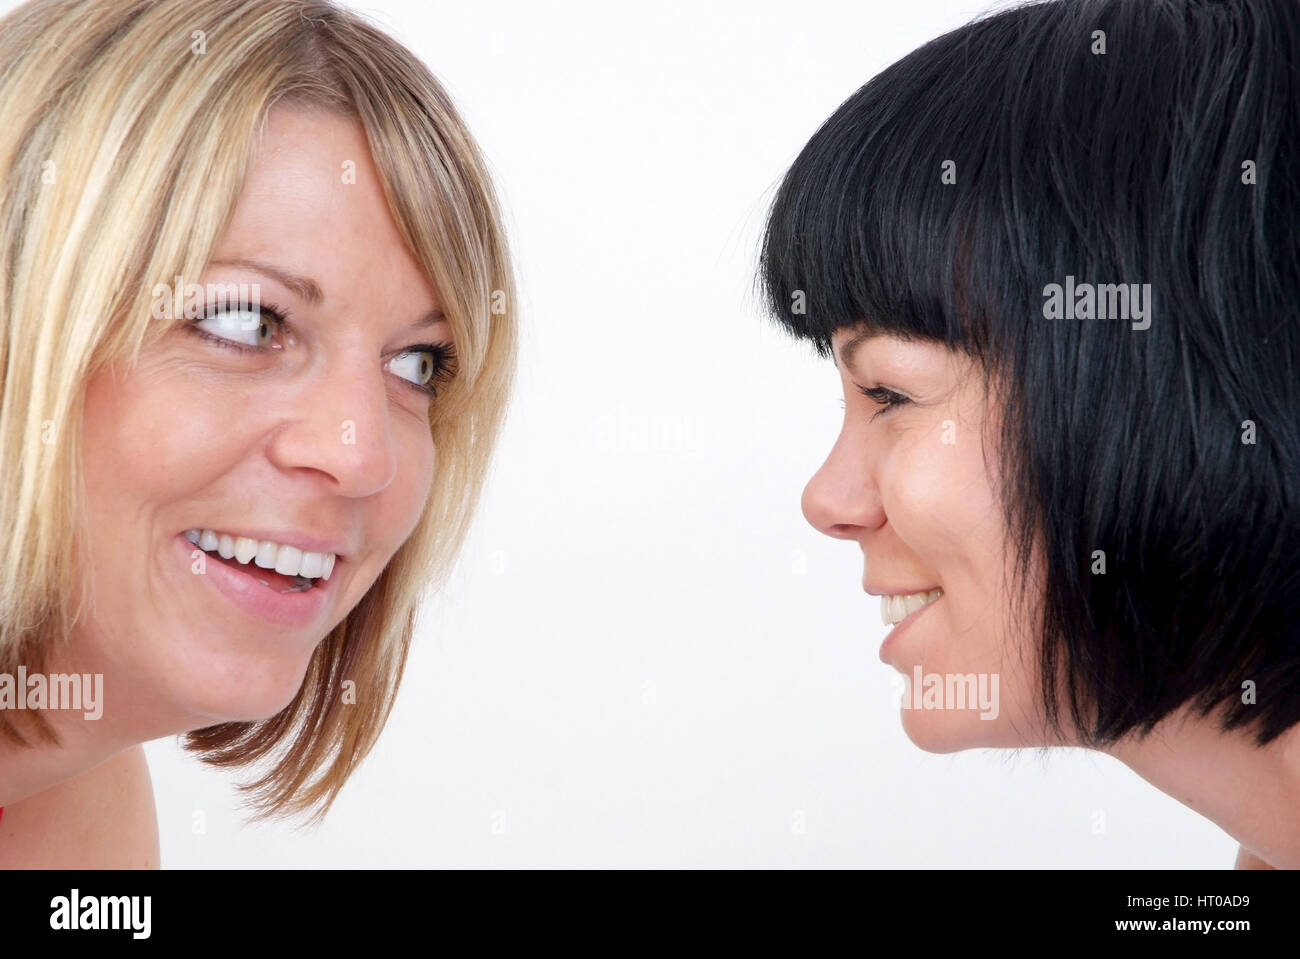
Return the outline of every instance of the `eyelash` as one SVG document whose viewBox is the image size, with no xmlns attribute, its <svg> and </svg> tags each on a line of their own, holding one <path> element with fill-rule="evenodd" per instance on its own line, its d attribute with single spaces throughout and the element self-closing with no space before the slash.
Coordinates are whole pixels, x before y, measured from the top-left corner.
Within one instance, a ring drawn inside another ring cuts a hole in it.
<svg viewBox="0 0 1300 959">
<path fill-rule="evenodd" d="M 911 402 L 910 398 L 886 387 L 880 386 L 870 388 L 857 385 L 857 389 L 863 394 L 875 402 L 881 404 L 881 408 L 871 416 L 872 421 L 894 409 L 906 405 Z"/>
<path fill-rule="evenodd" d="M 438 385 L 448 383 L 455 375 L 456 354 L 453 344 L 417 344 L 406 348 L 398 354 L 429 352 L 434 354 L 435 370 L 426 384 L 418 384 L 406 379 L 401 380 L 408 387 L 432 398 L 436 398 Z M 221 312 L 210 308 L 205 308 L 203 315 L 194 319 L 187 327 L 194 334 L 220 347 L 234 350 L 244 354 L 263 353 L 265 348 L 239 343 L 197 327 L 197 322 L 217 316 Z M 270 303 L 263 302 L 260 307 L 261 314 L 272 319 L 281 333 L 292 326 L 287 312 Z M 245 303 L 234 305 L 233 310 L 252 311 L 251 305 Z"/>
</svg>

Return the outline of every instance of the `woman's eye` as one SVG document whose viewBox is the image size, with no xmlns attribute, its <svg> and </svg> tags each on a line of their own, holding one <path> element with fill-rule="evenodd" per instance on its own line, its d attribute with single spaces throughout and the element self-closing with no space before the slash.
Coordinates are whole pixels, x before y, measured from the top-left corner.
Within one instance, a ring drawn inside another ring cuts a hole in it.
<svg viewBox="0 0 1300 959">
<path fill-rule="evenodd" d="M 390 369 L 396 374 L 411 380 L 416 386 L 426 386 L 433 377 L 436 369 L 436 363 L 431 351 L 410 351 L 399 355 L 390 362 Z"/>
<path fill-rule="evenodd" d="M 900 406 L 905 405 L 911 402 L 910 398 L 886 387 L 879 386 L 870 388 L 858 386 L 859 391 L 875 402 L 881 404 L 881 408 L 871 417 L 872 420 Z"/>
<path fill-rule="evenodd" d="M 434 397 L 438 395 L 437 385 L 451 381 L 455 374 L 455 350 L 451 344 L 424 344 L 412 347 L 393 358 L 387 366 L 393 373 L 409 381 L 413 387 Z"/>
<path fill-rule="evenodd" d="M 265 307 L 257 310 L 244 306 L 234 308 L 212 310 L 194 321 L 195 326 L 210 336 L 249 348 L 265 348 L 274 334 L 278 318 L 273 312 Z"/>
</svg>

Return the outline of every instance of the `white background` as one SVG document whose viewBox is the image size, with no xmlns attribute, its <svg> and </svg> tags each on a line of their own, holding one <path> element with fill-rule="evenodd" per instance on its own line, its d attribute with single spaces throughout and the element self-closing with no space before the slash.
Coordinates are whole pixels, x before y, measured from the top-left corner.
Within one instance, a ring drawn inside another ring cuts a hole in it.
<svg viewBox="0 0 1300 959">
<path fill-rule="evenodd" d="M 489 489 L 452 589 L 428 607 L 391 723 L 320 829 L 244 825 L 232 773 L 209 770 L 168 739 L 149 744 L 166 867 L 287 866 L 1085 866 L 1230 868 L 1237 846 L 1226 834 L 1108 757 L 1079 750 L 926 754 L 902 733 L 889 668 L 879 662 L 879 602 L 861 592 L 862 556 L 856 544 L 821 537 L 800 516 L 799 493 L 834 441 L 843 409 L 833 365 L 785 338 L 760 315 L 752 288 L 759 227 L 776 182 L 815 128 L 865 80 L 915 47 L 988 8 L 967 2 L 654 2 L 635 12 L 610 3 L 400 2 L 353 4 L 417 53 L 444 82 L 495 167 L 521 269 L 524 336 L 519 387 Z"/>
</svg>

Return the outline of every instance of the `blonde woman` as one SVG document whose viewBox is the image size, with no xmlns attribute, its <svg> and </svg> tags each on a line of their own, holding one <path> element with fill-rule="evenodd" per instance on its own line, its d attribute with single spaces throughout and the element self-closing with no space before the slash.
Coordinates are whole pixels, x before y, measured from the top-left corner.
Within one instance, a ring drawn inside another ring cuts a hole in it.
<svg viewBox="0 0 1300 959">
<path fill-rule="evenodd" d="M 237 768 L 258 763 L 245 788 L 255 816 L 323 816 L 382 731 L 400 682 L 420 597 L 442 580 L 466 533 L 503 415 L 516 355 L 512 273 L 495 195 L 478 148 L 442 88 L 412 54 L 359 17 L 320 0 L 33 0 L 0 21 L 0 456 L 0 534 L 6 546 L 0 574 L 0 866 L 157 867 L 159 835 L 142 742 L 177 733 L 205 762 Z"/>
</svg>

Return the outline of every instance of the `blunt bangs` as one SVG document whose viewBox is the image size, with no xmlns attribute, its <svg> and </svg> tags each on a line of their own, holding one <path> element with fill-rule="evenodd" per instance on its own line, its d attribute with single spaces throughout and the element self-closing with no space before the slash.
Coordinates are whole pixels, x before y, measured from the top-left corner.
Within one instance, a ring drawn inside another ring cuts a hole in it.
<svg viewBox="0 0 1300 959">
<path fill-rule="evenodd" d="M 986 244 L 1002 219 L 997 196 L 964 185 L 999 147 L 996 135 L 985 123 L 990 86 L 1005 84 L 1006 67 L 991 59 L 971 63 L 963 52 L 970 39 L 951 34 L 927 44 L 874 78 L 838 108 L 809 141 L 784 177 L 769 215 L 761 249 L 760 282 L 768 311 L 789 334 L 812 343 L 820 356 L 829 357 L 831 335 L 843 327 L 864 328 L 912 339 L 933 340 L 978 356 L 987 340 L 984 311 L 976 309 L 977 289 L 988 282 L 989 272 L 973 246 L 978 235 Z M 993 263 L 1002 264 L 1001 251 L 984 250 Z"/>
</svg>

